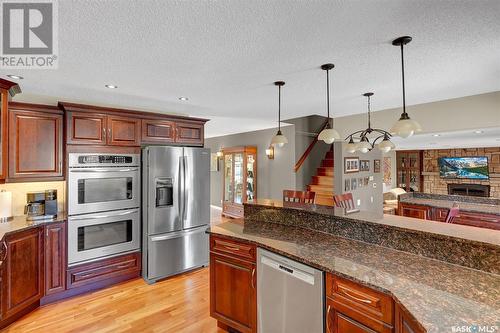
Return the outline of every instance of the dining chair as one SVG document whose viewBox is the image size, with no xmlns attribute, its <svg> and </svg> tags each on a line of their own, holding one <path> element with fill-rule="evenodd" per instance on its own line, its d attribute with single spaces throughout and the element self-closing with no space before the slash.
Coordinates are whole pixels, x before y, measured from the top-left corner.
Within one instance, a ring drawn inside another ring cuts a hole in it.
<svg viewBox="0 0 500 333">
<path fill-rule="evenodd" d="M 287 190 L 283 190 L 283 202 L 304 203 L 306 203 L 313 204 L 315 199 L 315 192 L 309 191 L 303 191 Z"/>
<path fill-rule="evenodd" d="M 334 195 L 333 199 L 334 201 L 334 205 L 337 207 L 344 208 L 348 210 L 354 210 L 355 206 L 352 193 L 347 193 L 339 195 Z"/>
<path fill-rule="evenodd" d="M 459 214 L 459 206 L 456 204 L 454 204 L 450 209 L 447 215 L 445 222 L 448 223 L 453 223 L 453 219 Z"/>
</svg>

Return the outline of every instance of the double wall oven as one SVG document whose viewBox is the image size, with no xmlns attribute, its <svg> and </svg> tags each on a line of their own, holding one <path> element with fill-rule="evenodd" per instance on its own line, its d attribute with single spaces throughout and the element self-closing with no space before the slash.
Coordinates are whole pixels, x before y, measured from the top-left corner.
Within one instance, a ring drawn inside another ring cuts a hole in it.
<svg viewBox="0 0 500 333">
<path fill-rule="evenodd" d="M 138 251 L 140 247 L 140 195 L 141 191 L 140 178 L 140 154 L 130 154 L 112 155 L 81 153 L 70 153 L 68 161 L 69 170 L 68 187 L 68 265 L 74 265 L 124 253 Z"/>
</svg>

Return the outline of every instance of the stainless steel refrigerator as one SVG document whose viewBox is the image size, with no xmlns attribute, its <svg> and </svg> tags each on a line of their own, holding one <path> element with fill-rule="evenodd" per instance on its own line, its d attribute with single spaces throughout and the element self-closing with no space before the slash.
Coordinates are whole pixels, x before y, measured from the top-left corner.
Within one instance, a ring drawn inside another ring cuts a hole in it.
<svg viewBox="0 0 500 333">
<path fill-rule="evenodd" d="M 210 150 L 202 148 L 172 147 L 152 146 L 144 148 L 142 152 L 143 170 L 143 202 L 142 206 L 143 214 L 143 278 L 149 283 L 153 283 L 160 279 L 199 267 L 208 265 L 209 258 L 208 236 L 205 232 L 210 222 Z"/>
</svg>

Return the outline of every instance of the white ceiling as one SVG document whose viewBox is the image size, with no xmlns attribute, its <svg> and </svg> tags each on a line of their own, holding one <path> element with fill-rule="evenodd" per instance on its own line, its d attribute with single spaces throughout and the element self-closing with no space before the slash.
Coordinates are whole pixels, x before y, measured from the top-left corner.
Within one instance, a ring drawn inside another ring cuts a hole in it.
<svg viewBox="0 0 500 333">
<path fill-rule="evenodd" d="M 425 133 L 413 136 L 409 138 L 403 139 L 399 137 L 394 137 L 391 139 L 395 144 L 397 150 L 433 149 L 466 148 L 489 147 L 496 147 L 500 146 L 500 127 L 494 128 L 485 128 L 474 130 L 465 130 L 449 132 L 429 133 Z"/>
<path fill-rule="evenodd" d="M 393 38 L 410 34 L 414 39 L 405 50 L 407 74 L 407 101 L 409 105 L 500 90 L 500 1 L 410 0 L 376 1 L 279 1 L 275 0 L 261 1 L 233 0 L 219 1 L 145 1 L 59 0 L 59 70 L 0 71 L 0 75 L 19 74 L 26 78 L 21 82 L 23 93 L 16 99 L 54 103 L 59 100 L 186 114 L 214 119 L 207 127 L 207 137 L 275 126 L 277 109 L 277 92 L 272 82 L 278 80 L 286 81 L 283 92 L 283 119 L 325 112 L 325 75 L 318 67 L 327 61 L 337 65 L 332 72 L 332 110 L 335 116 L 365 112 L 365 101 L 359 94 L 375 90 L 377 110 L 401 106 L 400 50 L 390 44 Z M 105 89 L 104 84 L 117 84 L 119 89 Z M 179 96 L 189 96 L 188 102 L 178 101 Z"/>
</svg>

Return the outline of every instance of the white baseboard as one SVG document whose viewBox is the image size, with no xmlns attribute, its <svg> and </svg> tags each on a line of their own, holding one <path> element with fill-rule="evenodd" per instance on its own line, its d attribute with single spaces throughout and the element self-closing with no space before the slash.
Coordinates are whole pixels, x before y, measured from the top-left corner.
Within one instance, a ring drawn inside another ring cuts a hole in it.
<svg viewBox="0 0 500 333">
<path fill-rule="evenodd" d="M 214 205 L 210 205 L 211 208 L 214 209 L 218 210 L 222 210 L 222 207 Z"/>
</svg>

